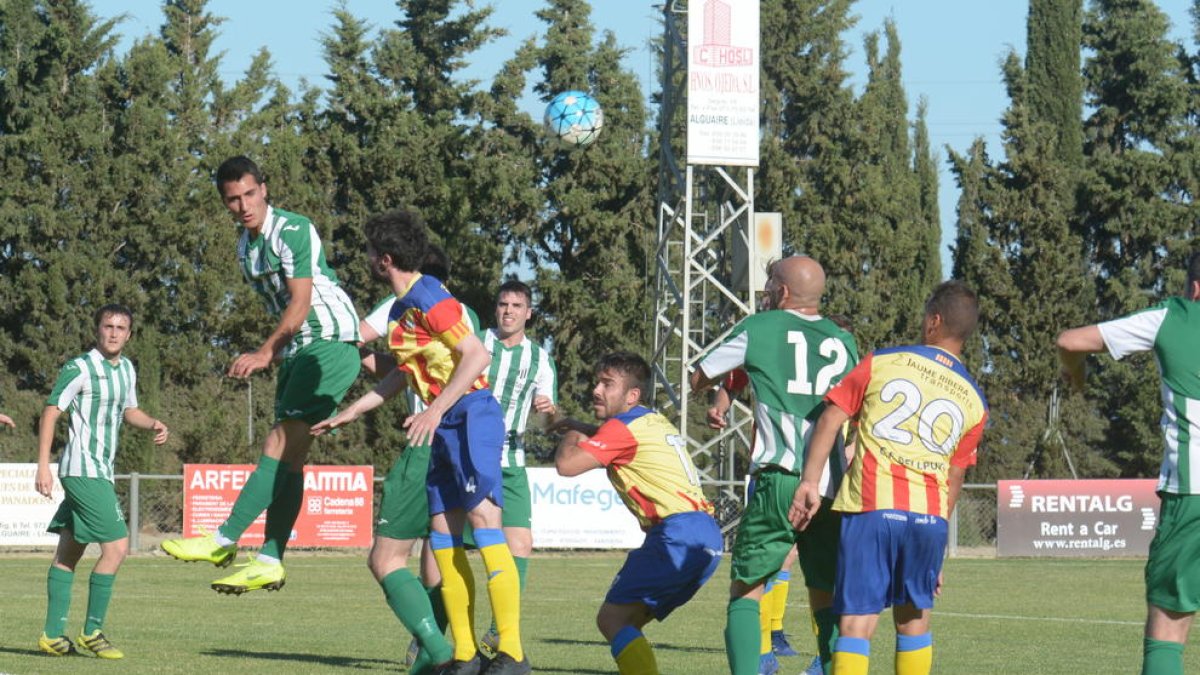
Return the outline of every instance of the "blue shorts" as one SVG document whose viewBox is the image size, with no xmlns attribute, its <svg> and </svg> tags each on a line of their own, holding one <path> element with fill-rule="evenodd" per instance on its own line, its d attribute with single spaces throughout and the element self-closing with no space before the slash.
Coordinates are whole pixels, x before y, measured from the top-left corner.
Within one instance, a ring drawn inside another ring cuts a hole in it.
<svg viewBox="0 0 1200 675">
<path fill-rule="evenodd" d="M 658 621 L 664 620 L 673 610 L 689 601 L 718 568 L 724 542 L 716 520 L 706 513 L 698 511 L 671 515 L 649 530 L 642 545 L 629 553 L 606 596 L 605 601 L 612 604 L 643 604 L 651 610 Z"/>
<path fill-rule="evenodd" d="M 947 522 L 940 517 L 897 510 L 881 510 L 861 513 L 843 513 L 834 597 L 833 610 L 837 615 L 868 615 L 881 613 L 885 607 L 910 604 L 919 609 L 933 608 L 933 596 L 944 558 L 947 541 Z"/>
<path fill-rule="evenodd" d="M 445 414 L 434 436 L 427 478 L 427 493 L 430 516 L 454 509 L 472 510 L 488 497 L 499 506 L 503 505 L 500 459 L 505 433 L 505 427 L 502 410 L 489 389 L 483 389 L 466 394 Z"/>
</svg>

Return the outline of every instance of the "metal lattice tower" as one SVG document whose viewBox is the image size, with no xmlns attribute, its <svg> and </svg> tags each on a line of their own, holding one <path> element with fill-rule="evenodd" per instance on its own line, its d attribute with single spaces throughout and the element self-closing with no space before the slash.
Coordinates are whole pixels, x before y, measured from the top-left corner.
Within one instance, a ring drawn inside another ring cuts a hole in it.
<svg viewBox="0 0 1200 675">
<path fill-rule="evenodd" d="M 687 51 L 686 44 L 687 1 L 670 0 L 663 6 L 662 87 L 657 223 L 658 233 L 655 258 L 654 367 L 656 388 L 661 387 L 666 397 L 657 397 L 661 411 L 677 424 L 705 483 L 719 485 L 722 495 L 740 505 L 740 491 L 751 439 L 752 417 L 750 409 L 737 400 L 731 409 L 729 425 L 718 434 L 705 426 L 706 398 L 690 395 L 688 380 L 699 358 L 720 343 L 737 322 L 755 311 L 756 288 L 747 279 L 747 265 L 737 262 L 755 258 L 756 237 L 749 235 L 754 212 L 754 168 L 681 164 L 673 139 L 678 143 L 686 123 L 681 114 L 686 113 Z"/>
</svg>

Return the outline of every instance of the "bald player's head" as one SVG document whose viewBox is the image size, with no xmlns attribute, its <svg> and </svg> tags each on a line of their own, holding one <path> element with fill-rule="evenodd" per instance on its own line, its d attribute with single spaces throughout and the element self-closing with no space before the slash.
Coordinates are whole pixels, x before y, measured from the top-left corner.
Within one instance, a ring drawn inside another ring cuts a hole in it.
<svg viewBox="0 0 1200 675">
<path fill-rule="evenodd" d="M 774 306 L 779 309 L 818 309 L 825 288 L 825 274 L 820 264 L 810 257 L 801 255 L 796 255 L 776 261 L 770 268 L 767 291 L 774 301 Z"/>
</svg>

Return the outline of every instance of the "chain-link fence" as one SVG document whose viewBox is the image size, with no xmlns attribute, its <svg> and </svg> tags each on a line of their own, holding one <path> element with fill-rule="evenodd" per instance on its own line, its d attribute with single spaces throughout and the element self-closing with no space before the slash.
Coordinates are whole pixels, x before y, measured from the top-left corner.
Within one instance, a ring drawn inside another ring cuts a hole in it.
<svg viewBox="0 0 1200 675">
<path fill-rule="evenodd" d="M 183 500 L 183 475 L 154 475 L 133 473 L 116 475 L 116 489 L 128 515 L 132 552 L 155 549 L 162 539 L 177 536 L 182 530 Z M 992 484 L 966 484 L 949 523 L 949 555 L 994 555 L 996 536 L 996 486 Z M 744 482 L 720 481 L 708 486 L 712 493 L 717 518 L 722 528 L 727 549 L 731 548 L 736 527 L 744 508 Z M 382 477 L 376 477 L 376 484 L 382 483 Z"/>
<path fill-rule="evenodd" d="M 996 486 L 992 484 L 965 484 L 961 493 L 955 510 L 949 522 L 949 556 L 994 555 L 996 539 Z M 705 485 L 712 490 L 715 513 L 725 539 L 726 550 L 730 550 L 745 504 L 745 484 L 731 481 L 706 481 Z"/>
</svg>

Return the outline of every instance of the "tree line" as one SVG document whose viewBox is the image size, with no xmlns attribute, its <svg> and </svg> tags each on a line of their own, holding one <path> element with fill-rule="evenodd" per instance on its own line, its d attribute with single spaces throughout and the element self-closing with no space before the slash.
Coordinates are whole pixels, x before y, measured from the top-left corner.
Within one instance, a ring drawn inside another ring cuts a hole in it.
<svg viewBox="0 0 1200 675">
<path fill-rule="evenodd" d="M 375 33 L 344 4 L 335 9 L 321 42 L 327 75 L 294 91 L 280 80 L 265 46 L 240 78 L 228 83 L 212 46 L 221 24 L 201 0 L 165 0 L 160 29 L 117 54 L 119 19 L 98 16 L 81 0 L 11 0 L 0 5 L 0 354 L 0 401 L 20 427 L 0 436 L 0 461 L 29 461 L 34 427 L 59 365 L 92 343 L 91 311 L 109 301 L 123 301 L 135 311 L 135 336 L 128 351 L 139 367 L 141 405 L 169 422 L 175 434 L 166 454 L 133 432 L 122 438 L 119 471 L 176 472 L 181 462 L 251 461 L 271 419 L 272 373 L 240 383 L 221 376 L 233 355 L 256 346 L 273 325 L 235 267 L 236 228 L 216 198 L 210 174 L 226 156 L 247 153 L 265 169 L 273 203 L 313 218 L 326 244 L 328 258 L 362 311 L 385 293 L 366 271 L 361 224 L 369 214 L 398 206 L 418 209 L 454 259 L 450 287 L 489 323 L 495 287 L 515 269 L 538 291 L 538 313 L 530 332 L 552 345 L 568 412 L 586 413 L 592 361 L 611 348 L 650 352 L 657 147 L 682 140 L 656 137 L 656 95 L 646 102 L 616 35 L 594 29 L 585 0 L 547 0 L 538 11 L 542 33 L 522 43 L 489 82 L 468 81 L 460 71 L 481 46 L 503 34 L 491 22 L 492 8 L 461 0 L 396 0 L 395 22 Z M 1004 116 L 1004 159 L 995 159 L 982 141 L 948 156 L 962 190 L 951 274 L 978 288 L 985 309 L 980 334 L 967 355 L 994 409 L 976 478 L 1012 477 L 1046 442 L 1047 404 L 1057 378 L 1051 338 L 1062 327 L 1119 315 L 1177 290 L 1176 264 L 1191 246 L 1197 150 L 1197 53 L 1168 39 L 1166 17 L 1150 2 L 1031 0 L 1027 54 L 1011 54 L 1001 68 L 1012 101 Z M 858 92 L 848 83 L 846 35 L 855 23 L 852 0 L 762 0 L 762 163 L 756 178 L 756 209 L 783 212 L 786 249 L 816 256 L 829 273 L 828 312 L 847 315 L 864 350 L 916 339 L 922 299 L 942 277 L 936 167 L 942 149 L 931 147 L 922 100 L 911 116 L 896 25 L 889 21 L 864 38 L 867 82 Z M 1152 371 L 1138 361 L 1104 365 L 1085 396 L 1064 399 L 1063 438 L 1087 475 L 1150 475 L 1159 452 Z M 520 104 L 529 90 L 544 101 L 567 88 L 593 91 L 604 107 L 606 127 L 594 146 L 566 152 Z M 315 447 L 314 462 L 389 464 L 402 445 L 397 423 L 406 412 L 396 404 Z M 1036 468 L 1045 475 L 1061 469 L 1048 460 Z"/>
</svg>

